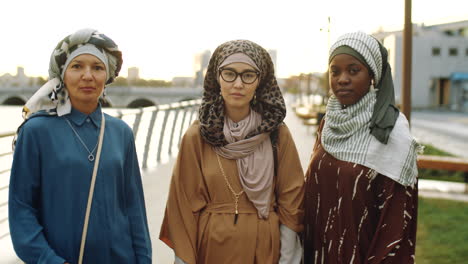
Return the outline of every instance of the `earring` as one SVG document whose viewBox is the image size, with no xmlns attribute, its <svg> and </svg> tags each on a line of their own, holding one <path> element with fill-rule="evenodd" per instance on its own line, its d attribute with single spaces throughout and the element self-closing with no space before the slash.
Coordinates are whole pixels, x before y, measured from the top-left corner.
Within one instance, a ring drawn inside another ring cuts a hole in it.
<svg viewBox="0 0 468 264">
<path fill-rule="evenodd" d="M 369 90 L 370 91 L 375 91 L 374 83 L 374 79 L 371 79 Z"/>
<path fill-rule="evenodd" d="M 254 106 L 257 102 L 256 98 L 257 99 L 256 94 L 255 93 L 252 101 L 252 103 Z"/>
</svg>

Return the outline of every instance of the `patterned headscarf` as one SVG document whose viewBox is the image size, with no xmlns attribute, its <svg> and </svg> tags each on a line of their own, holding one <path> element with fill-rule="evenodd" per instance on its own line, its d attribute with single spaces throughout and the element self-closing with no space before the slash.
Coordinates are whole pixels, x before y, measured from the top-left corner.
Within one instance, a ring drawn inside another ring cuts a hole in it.
<svg viewBox="0 0 468 264">
<path fill-rule="evenodd" d="M 376 139 L 385 144 L 388 142 L 389 136 L 399 116 L 399 111 L 395 104 L 395 98 L 393 82 L 390 66 L 388 62 L 388 53 L 381 43 L 371 36 L 362 32 L 355 32 L 342 35 L 332 46 L 330 50 L 329 62 L 338 54 L 349 54 L 355 57 L 368 67 L 372 71 L 374 80 L 374 85 L 377 90 L 377 98 L 369 126 L 371 133 Z"/>
<path fill-rule="evenodd" d="M 35 112 L 42 110 L 52 115 L 56 114 L 60 116 L 71 112 L 71 103 L 62 77 L 65 70 L 65 65 L 69 56 L 76 50 L 85 46 L 93 45 L 97 48 L 98 52 L 102 52 L 103 56 L 107 58 L 107 79 L 106 84 L 110 84 L 117 77 L 122 65 L 122 55 L 114 41 L 103 34 L 93 29 L 82 29 L 68 36 L 58 43 L 51 56 L 49 67 L 49 81 L 40 88 L 27 102 L 23 109 L 23 118 L 27 119 Z"/>
<path fill-rule="evenodd" d="M 228 144 L 223 133 L 224 117 L 224 102 L 220 92 L 220 86 L 218 82 L 219 71 L 218 70 L 219 66 L 229 56 L 236 53 L 243 53 L 253 60 L 260 70 L 259 85 L 255 92 L 256 100 L 252 100 L 250 107 L 262 116 L 262 124 L 245 137 L 249 138 L 259 134 L 275 131 L 283 121 L 286 114 L 286 110 L 285 103 L 274 74 L 274 66 L 270 56 L 267 51 L 256 43 L 246 40 L 235 40 L 224 43 L 217 47 L 212 56 L 209 63 L 204 83 L 204 92 L 202 102 L 199 111 L 200 128 L 202 137 L 211 145 L 218 147 Z"/>
</svg>

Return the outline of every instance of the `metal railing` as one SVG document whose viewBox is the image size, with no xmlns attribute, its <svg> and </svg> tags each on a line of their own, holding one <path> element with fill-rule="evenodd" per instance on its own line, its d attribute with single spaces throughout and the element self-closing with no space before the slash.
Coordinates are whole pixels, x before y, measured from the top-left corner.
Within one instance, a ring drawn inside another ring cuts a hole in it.
<svg viewBox="0 0 468 264">
<path fill-rule="evenodd" d="M 115 116 L 131 124 L 136 142 L 140 142 L 144 139 L 144 145 L 137 144 L 137 152 L 142 154 L 141 167 L 144 169 L 148 168 L 149 154 L 152 146 L 157 148 L 156 159 L 156 163 L 161 162 L 163 154 L 171 156 L 173 152 L 174 143 L 177 142 L 178 147 L 183 133 L 192 122 L 196 116 L 198 107 L 201 103 L 201 99 L 195 100 L 185 101 L 163 105 L 147 107 L 138 109 L 126 109 L 117 111 Z M 145 115 L 149 117 L 146 123 L 147 128 L 142 134 L 141 127 Z M 163 115 L 160 125 L 160 127 L 156 127 L 157 119 L 159 115 Z M 155 136 L 154 134 L 159 132 L 159 137 L 155 139 L 158 141 L 157 146 L 154 145 Z M 169 140 L 166 150 L 164 152 L 163 147 L 165 140 Z M 179 118 L 182 111 L 182 119 Z"/>
<path fill-rule="evenodd" d="M 201 99 L 195 100 L 185 101 L 163 105 L 148 107 L 137 109 L 122 109 L 118 110 L 112 109 L 104 109 L 104 112 L 123 120 L 132 128 L 134 135 L 135 141 L 143 144 L 136 144 L 137 154 L 142 157 L 140 164 L 142 169 L 147 169 L 150 163 L 157 164 L 161 162 L 163 155 L 170 158 L 175 153 L 173 149 L 174 147 L 178 148 L 181 139 L 184 132 L 196 117 L 198 107 L 201 103 Z M 8 201 L 4 199 L 0 198 L 0 212 L 4 212 L 0 215 L 0 227 L 8 225 L 7 207 Z M 0 158 L 5 158 L 10 159 L 9 165 L 12 159 L 13 151 L 9 150 L 0 149 Z M 11 142 L 16 132 L 0 133 L 0 140 L 8 140 Z M 11 165 L 7 168 L 0 168 L 0 177 L 5 177 L 11 170 Z M 10 229 L 6 228 L 0 228 L 0 239 L 7 237 Z M 0 192 L 5 192 L 4 197 L 8 191 L 8 183 L 0 187 Z M 151 163 L 150 156 L 151 150 L 156 150 L 155 159 Z M 162 148 L 166 141 L 166 148 Z M 162 115 L 162 119 L 157 117 Z M 156 140 L 157 144 L 154 144 Z"/>
<path fill-rule="evenodd" d="M 0 193 L 2 194 L 2 198 L 0 198 L 0 227 L 4 227 L 8 225 L 7 207 L 8 201 L 3 197 L 7 197 L 8 190 L 9 186 L 7 181 L 3 180 L 0 185 Z M 2 164 L 11 164 L 11 160 L 12 158 L 13 152 L 10 147 L 10 149 L 0 149 L 0 159 L 3 161 Z M 5 132 L 0 134 L 0 139 L 3 141 L 7 141 L 11 142 L 16 132 Z M 9 228 L 0 228 L 0 239 L 6 238 L 9 234 Z M 10 166 L 2 166 L 0 169 L 0 175 L 6 175 L 10 172 L 11 168 Z M 12 145 L 7 144 L 10 146 Z"/>
</svg>

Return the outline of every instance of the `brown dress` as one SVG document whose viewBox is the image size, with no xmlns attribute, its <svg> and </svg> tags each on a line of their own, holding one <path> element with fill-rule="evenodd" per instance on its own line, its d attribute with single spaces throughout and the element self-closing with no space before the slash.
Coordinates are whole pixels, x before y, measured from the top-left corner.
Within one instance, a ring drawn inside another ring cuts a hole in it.
<svg viewBox="0 0 468 264">
<path fill-rule="evenodd" d="M 240 263 L 244 264 L 255 263 L 278 263 L 280 247 L 280 234 L 279 227 L 280 223 L 285 225 L 297 232 L 303 231 L 303 211 L 304 179 L 303 172 L 295 145 L 288 129 L 285 125 L 279 127 L 278 158 L 278 172 L 274 182 L 272 197 L 273 204 L 268 219 L 259 219 L 256 209 L 243 193 L 239 199 L 239 216 L 236 224 L 234 224 L 234 214 L 235 210 L 234 197 L 228 188 L 217 161 L 217 155 L 209 144 L 205 143 L 199 132 L 199 124 L 197 120 L 187 131 L 182 141 L 178 158 L 173 171 L 168 200 L 159 238 L 174 250 L 176 255 L 188 264 L 223 263 Z M 222 166 L 231 185 L 236 193 L 242 191 L 235 160 L 230 160 L 220 157 Z"/>
<path fill-rule="evenodd" d="M 356 164 L 335 159 L 323 149 L 320 139 L 320 134 L 323 127 L 323 121 L 318 134 L 310 164 L 306 174 L 305 218 L 304 229 L 304 257 L 305 263 L 343 263 L 350 264 L 393 263 L 403 264 L 416 262 L 414 258 L 416 234 L 417 200 L 417 187 L 406 187 L 366 167 Z"/>
</svg>

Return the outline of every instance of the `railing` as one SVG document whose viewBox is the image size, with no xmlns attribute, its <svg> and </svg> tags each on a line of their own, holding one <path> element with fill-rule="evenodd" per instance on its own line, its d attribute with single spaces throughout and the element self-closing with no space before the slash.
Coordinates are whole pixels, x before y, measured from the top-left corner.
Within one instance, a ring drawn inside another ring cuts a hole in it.
<svg viewBox="0 0 468 264">
<path fill-rule="evenodd" d="M 7 177 L 3 177 L 9 173 L 11 168 L 5 164 L 11 164 L 12 157 L 13 151 L 6 149 L 2 149 L 0 152 L 0 158 L 2 166 L 0 168 L 0 174 L 3 178 L 0 181 L 0 239 L 4 238 L 9 235 L 8 222 L 7 206 L 8 202 L 8 181 Z M 16 134 L 13 132 L 7 132 L 5 133 L 0 133 L 0 139 L 3 143 L 8 142 L 12 142 L 13 136 Z M 7 144 L 10 146 L 12 144 Z"/>
<path fill-rule="evenodd" d="M 164 158 L 171 158 L 176 152 L 173 148 L 178 148 L 182 136 L 184 132 L 196 117 L 198 107 L 201 102 L 200 98 L 197 100 L 185 101 L 163 105 L 148 107 L 137 109 L 104 109 L 105 112 L 123 120 L 132 127 L 136 143 L 137 153 L 139 157 L 141 168 L 145 169 L 161 162 Z M 0 168 L 0 240 L 9 235 L 7 206 L 8 202 L 8 176 L 11 169 L 11 164 L 13 151 L 9 150 L 0 149 L 0 159 L 6 168 Z M 16 132 L 8 132 L 6 133 L 0 133 L 0 141 L 11 142 Z M 151 160 L 152 154 L 155 153 L 155 158 Z M 11 146 L 11 144 L 3 144 L 2 146 L 6 145 Z"/>
<path fill-rule="evenodd" d="M 442 156 L 422 155 L 418 155 L 418 169 L 429 169 L 442 170 L 455 171 L 459 171 L 463 172 L 464 176 L 465 188 L 465 193 L 468 193 L 468 159 L 462 158 Z"/>
<path fill-rule="evenodd" d="M 177 148 L 184 131 L 194 119 L 197 113 L 197 110 L 202 100 L 192 100 L 190 101 L 185 101 L 164 105 L 148 107 L 137 109 L 130 109 L 118 110 L 114 115 L 128 123 L 132 127 L 135 138 L 137 150 L 142 168 L 145 169 L 149 167 L 149 164 L 154 162 L 156 164 L 161 162 L 163 155 L 171 156 L 173 153 L 174 144 L 177 143 Z M 156 150 L 155 155 L 156 159 L 152 161 L 149 159 L 151 150 Z M 162 119 L 158 119 L 159 113 L 162 113 Z M 155 132 L 159 134 L 158 138 L 155 138 Z M 167 149 L 163 150 L 165 144 Z M 157 144 L 153 141 L 157 139 Z M 155 126 L 159 123 L 160 127 Z M 182 114 L 182 118 L 178 117 Z"/>
</svg>

